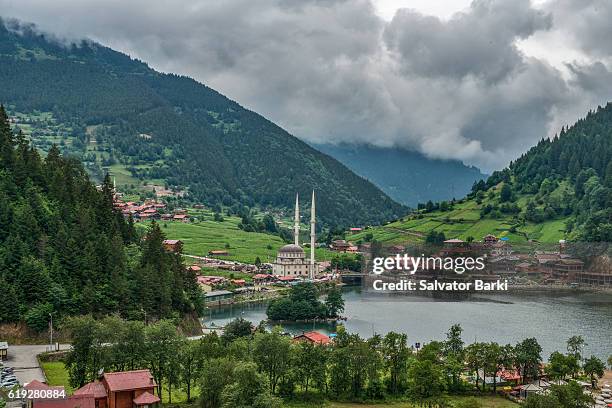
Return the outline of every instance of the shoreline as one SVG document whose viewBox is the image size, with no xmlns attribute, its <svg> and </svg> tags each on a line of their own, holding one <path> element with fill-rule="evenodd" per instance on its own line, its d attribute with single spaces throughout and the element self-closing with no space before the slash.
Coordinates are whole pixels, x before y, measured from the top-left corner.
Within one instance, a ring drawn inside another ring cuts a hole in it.
<svg viewBox="0 0 612 408">
<path fill-rule="evenodd" d="M 612 288 L 600 287 L 588 287 L 582 286 L 573 288 L 566 285 L 545 285 L 541 284 L 527 285 L 519 285 L 515 284 L 509 286 L 508 292 L 524 292 L 547 291 L 551 292 L 554 291 L 560 291 L 580 294 L 593 293 L 608 293 L 612 294 Z"/>
</svg>

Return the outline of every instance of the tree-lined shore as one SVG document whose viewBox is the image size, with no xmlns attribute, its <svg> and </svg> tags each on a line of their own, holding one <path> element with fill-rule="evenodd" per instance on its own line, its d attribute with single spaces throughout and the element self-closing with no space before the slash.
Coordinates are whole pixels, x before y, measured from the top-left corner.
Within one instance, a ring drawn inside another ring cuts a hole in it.
<svg viewBox="0 0 612 408">
<path fill-rule="evenodd" d="M 189 340 L 178 332 L 173 322 L 163 320 L 149 325 L 139 322 L 128 322 L 112 316 L 99 322 L 90 317 L 73 318 L 69 324 L 74 346 L 64 360 L 71 386 L 76 388 L 96 379 L 100 370 L 110 371 L 150 369 L 158 385 L 157 393 L 167 402 L 195 404 L 205 408 L 245 406 L 264 407 L 278 407 L 287 404 L 319 405 L 325 401 L 382 402 L 403 401 L 427 407 L 478 406 L 478 397 L 497 394 L 502 387 L 496 381 L 495 373 L 506 371 L 519 374 L 518 384 L 530 383 L 544 376 L 549 380 L 566 380 L 568 385 L 552 387 L 547 395 L 527 398 L 525 407 L 567 407 L 559 399 L 570 398 L 575 407 L 586 407 L 590 397 L 584 397 L 580 386 L 571 380 L 586 380 L 595 384 L 606 368 L 604 363 L 596 357 L 583 356 L 585 341 L 579 335 L 568 339 L 566 350 L 552 353 L 545 362 L 541 347 L 535 338 L 525 339 L 513 345 L 484 342 L 464 344 L 461 326 L 455 325 L 450 328 L 444 341 L 433 341 L 416 348 L 408 344 L 407 334 L 391 332 L 366 339 L 346 331 L 340 326 L 334 341 L 328 345 L 294 341 L 278 328 L 268 332 L 264 326 L 254 327 L 247 320 L 237 319 L 226 326 L 222 336 L 213 333 L 196 340 Z M 452 402 L 457 396 L 471 396 L 477 405 L 457 405 Z"/>
</svg>

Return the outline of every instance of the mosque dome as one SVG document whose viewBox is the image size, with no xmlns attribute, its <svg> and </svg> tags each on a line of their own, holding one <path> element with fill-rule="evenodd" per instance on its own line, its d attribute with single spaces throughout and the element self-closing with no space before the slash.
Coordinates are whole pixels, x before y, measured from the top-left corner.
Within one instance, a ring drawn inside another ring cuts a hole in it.
<svg viewBox="0 0 612 408">
<path fill-rule="evenodd" d="M 293 244 L 289 244 L 284 246 L 279 249 L 279 254 L 304 254 L 304 250 L 298 245 Z"/>
</svg>

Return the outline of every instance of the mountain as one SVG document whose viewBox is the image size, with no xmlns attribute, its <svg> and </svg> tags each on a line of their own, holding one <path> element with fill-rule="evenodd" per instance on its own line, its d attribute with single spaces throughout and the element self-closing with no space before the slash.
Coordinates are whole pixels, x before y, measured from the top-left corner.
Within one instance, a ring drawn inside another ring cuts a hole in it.
<svg viewBox="0 0 612 408">
<path fill-rule="evenodd" d="M 88 41 L 64 45 L 26 25 L 6 22 L 0 25 L 0 99 L 36 145 L 44 149 L 59 142 L 63 151 L 82 160 L 92 172 L 100 177 L 107 168 L 117 177 L 121 189 L 136 189 L 153 184 L 185 193 L 185 199 L 210 205 L 290 208 L 297 192 L 308 198 L 313 188 L 318 192 L 317 210 L 323 223 L 338 225 L 375 224 L 398 217 L 407 211 L 370 182 L 358 176 L 336 160 L 314 149 L 263 117 L 243 107 L 212 89 L 187 77 L 156 72 L 144 63 L 96 43 Z"/>
<path fill-rule="evenodd" d="M 125 220 L 121 213 L 113 208 L 113 189 L 108 177 L 99 190 L 90 181 L 82 165 L 77 161 L 60 156 L 58 148 L 51 148 L 44 160 L 20 133 L 12 133 L 4 107 L 0 106 L 0 289 L 0 323 L 25 321 L 30 328 L 39 331 L 47 329 L 49 314 L 58 319 L 68 315 L 92 313 L 98 316 L 114 313 L 130 318 L 140 318 L 143 311 L 151 316 L 169 318 L 202 311 L 201 296 L 194 272 L 186 270 L 180 254 L 164 251 L 162 230 L 155 224 L 143 240 L 139 240 L 133 225 Z"/>
<path fill-rule="evenodd" d="M 453 202 L 427 203 L 412 214 L 382 227 L 369 229 L 354 239 L 373 238 L 381 241 L 396 242 L 415 240 L 424 241 L 432 232 L 443 233 L 446 238 L 480 239 L 487 234 L 507 237 L 514 242 L 531 240 L 545 242 L 557 242 L 561 239 L 589 242 L 612 242 L 612 102 L 604 107 L 599 107 L 551 139 L 544 139 L 503 170 L 495 172 L 486 180 L 475 183 L 466 198 Z"/>
<path fill-rule="evenodd" d="M 314 145 L 315 148 L 335 158 L 357 174 L 374 183 L 393 199 L 406 205 L 414 207 L 429 200 L 436 201 L 449 200 L 455 197 L 463 197 L 469 192 L 474 182 L 488 177 L 475 167 L 465 165 L 459 161 L 430 159 L 417 152 L 391 148 L 382 148 L 373 146 L 341 144 L 337 145 L 326 144 L 324 145 Z"/>
</svg>

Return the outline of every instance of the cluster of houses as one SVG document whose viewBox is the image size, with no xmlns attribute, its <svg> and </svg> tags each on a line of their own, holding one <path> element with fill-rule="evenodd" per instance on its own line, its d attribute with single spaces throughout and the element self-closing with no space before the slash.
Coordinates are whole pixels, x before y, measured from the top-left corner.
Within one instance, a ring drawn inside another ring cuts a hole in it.
<svg viewBox="0 0 612 408">
<path fill-rule="evenodd" d="M 568 253 L 565 241 L 560 241 L 557 250 L 551 251 L 536 250 L 528 253 L 515 251 L 510 243 L 504 239 L 499 239 L 492 235 L 486 235 L 481 242 L 469 242 L 458 239 L 451 239 L 444 241 L 443 249 L 439 252 L 441 256 L 459 255 L 463 253 L 476 252 L 487 256 L 486 264 L 487 268 L 486 272 L 504 275 L 520 274 L 547 284 L 582 284 L 604 286 L 612 286 L 612 268 L 608 265 L 600 265 L 595 261 L 591 268 L 587 269 L 583 260 L 574 257 Z"/>
<path fill-rule="evenodd" d="M 302 282 L 303 278 L 298 276 L 282 276 L 269 273 L 258 273 L 253 275 L 251 281 L 247 281 L 244 279 L 234 279 L 221 276 L 207 275 L 201 275 L 197 276 L 198 283 L 204 294 L 205 302 L 218 304 L 231 303 L 236 296 L 241 295 L 246 295 L 268 291 L 270 286 L 290 286 Z M 331 277 L 326 275 L 315 279 L 314 282 L 326 282 L 332 279 Z"/>
<path fill-rule="evenodd" d="M 149 370 L 135 370 L 122 372 L 106 373 L 102 374 L 100 378 L 74 391 L 73 395 L 60 398 L 52 397 L 54 391 L 58 391 L 62 395 L 67 395 L 63 386 L 51 386 L 35 380 L 25 385 L 25 389 L 45 398 L 28 399 L 26 408 L 157 408 L 160 404 L 160 398 L 154 393 L 157 385 Z"/>
<path fill-rule="evenodd" d="M 359 247 L 351 242 L 344 240 L 334 240 L 330 243 L 329 248 L 330 250 L 343 253 L 356 253 L 360 252 L 360 251 Z"/>
<path fill-rule="evenodd" d="M 178 209 L 171 212 L 166 212 L 166 204 L 155 200 L 147 200 L 143 203 L 139 203 L 130 201 L 124 201 L 120 198 L 116 197 L 114 201 L 114 207 L 122 212 L 122 213 L 127 219 L 130 215 L 134 221 L 137 222 L 152 220 L 172 221 L 181 222 L 189 222 L 190 218 L 186 211 L 182 209 Z"/>
<path fill-rule="evenodd" d="M 522 383 L 522 377 L 519 371 L 515 369 L 502 369 L 497 372 L 494 377 L 490 374 L 485 376 L 482 370 L 479 370 L 478 375 L 480 381 L 484 381 L 487 385 L 491 385 L 495 382 L 503 393 L 507 394 L 513 401 L 518 402 L 524 401 L 528 397 L 535 394 L 546 394 L 552 385 L 566 385 L 567 381 L 560 379 L 553 380 L 547 377 L 543 372 L 543 367 L 541 367 L 540 374 L 537 379 L 532 379 L 528 382 Z M 592 384 L 588 382 L 576 380 L 571 380 L 576 382 L 581 386 L 585 392 L 590 393 L 592 388 Z M 477 381 L 474 375 L 467 377 L 473 382 Z"/>
</svg>

